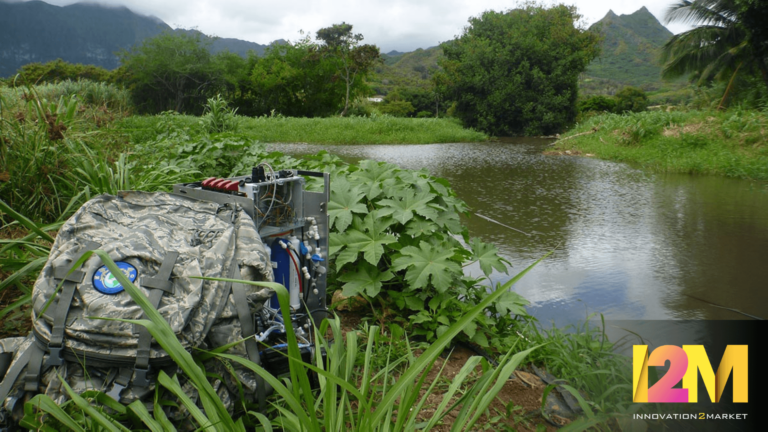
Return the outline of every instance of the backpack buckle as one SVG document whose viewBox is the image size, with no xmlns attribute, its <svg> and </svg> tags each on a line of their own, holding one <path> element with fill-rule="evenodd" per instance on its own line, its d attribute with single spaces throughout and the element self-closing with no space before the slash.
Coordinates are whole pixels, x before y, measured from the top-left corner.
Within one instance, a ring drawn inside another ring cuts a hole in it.
<svg viewBox="0 0 768 432">
<path fill-rule="evenodd" d="M 62 355 L 63 346 L 52 346 L 49 344 L 48 346 L 49 356 L 45 364 L 46 368 L 55 366 L 59 366 L 63 364 L 63 353 Z"/>
<path fill-rule="evenodd" d="M 134 370 L 134 376 L 132 384 L 138 387 L 143 387 L 145 388 L 150 386 L 150 382 L 148 379 L 148 374 L 150 370 L 149 365 L 145 368 L 135 367 Z"/>
</svg>

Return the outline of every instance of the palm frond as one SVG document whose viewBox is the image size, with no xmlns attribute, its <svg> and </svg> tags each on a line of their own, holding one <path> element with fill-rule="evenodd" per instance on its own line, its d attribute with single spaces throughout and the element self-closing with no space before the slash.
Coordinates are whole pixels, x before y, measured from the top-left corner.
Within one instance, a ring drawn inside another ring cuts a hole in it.
<svg viewBox="0 0 768 432">
<path fill-rule="evenodd" d="M 732 0 L 684 0 L 669 7 L 664 23 L 679 22 L 689 24 L 696 24 L 708 26 L 729 27 L 733 26 L 737 21 L 736 6 Z"/>
</svg>

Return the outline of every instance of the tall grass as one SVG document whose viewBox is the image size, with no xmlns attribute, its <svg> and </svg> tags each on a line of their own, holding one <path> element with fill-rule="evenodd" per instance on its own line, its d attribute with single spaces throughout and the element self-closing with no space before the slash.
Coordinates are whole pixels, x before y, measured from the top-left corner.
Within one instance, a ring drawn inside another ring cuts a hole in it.
<svg viewBox="0 0 768 432">
<path fill-rule="evenodd" d="M 607 114 L 596 116 L 579 125 L 556 144 L 556 150 L 561 152 L 567 150 L 593 154 L 599 158 L 635 163 L 658 171 L 703 174 L 712 174 L 740 178 L 768 180 L 768 113 L 735 108 L 727 111 L 701 111 L 673 112 L 653 111 L 621 115 Z M 597 133 L 587 133 L 597 128 Z"/>
<path fill-rule="evenodd" d="M 82 104 L 108 108 L 114 111 L 124 113 L 130 110 L 130 100 L 128 91 L 115 85 L 102 82 L 95 82 L 88 80 L 80 80 L 76 81 L 66 80 L 56 83 L 48 83 L 32 86 L 23 86 L 0 88 L 0 96 L 9 101 L 24 102 L 24 94 L 29 94 L 29 89 L 34 87 L 34 91 L 39 98 L 50 100 L 57 100 L 62 97 L 69 98 L 76 96 Z"/>
<path fill-rule="evenodd" d="M 294 142 L 317 144 L 415 144 L 465 142 L 479 142 L 487 140 L 487 135 L 463 127 L 453 119 L 439 118 L 414 119 L 410 118 L 399 118 L 383 115 L 376 115 L 369 117 L 294 118 L 278 116 L 269 117 L 239 117 L 239 136 L 249 139 L 267 143 Z M 188 130 L 192 135 L 204 132 L 199 124 L 200 117 L 166 114 L 158 116 L 133 116 L 122 121 L 118 126 L 123 130 L 137 143 L 148 141 L 157 136 L 157 124 L 163 124 L 163 129 Z"/>
</svg>

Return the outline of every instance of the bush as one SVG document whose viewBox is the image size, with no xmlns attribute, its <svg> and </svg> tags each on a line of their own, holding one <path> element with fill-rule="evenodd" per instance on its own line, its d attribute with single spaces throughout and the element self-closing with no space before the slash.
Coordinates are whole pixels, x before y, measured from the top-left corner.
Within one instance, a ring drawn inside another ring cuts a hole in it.
<svg viewBox="0 0 768 432">
<path fill-rule="evenodd" d="M 614 112 L 616 105 L 616 101 L 614 98 L 598 95 L 597 96 L 593 96 L 583 101 L 579 102 L 578 106 L 580 112 Z"/>
<path fill-rule="evenodd" d="M 644 91 L 633 87 L 626 87 L 615 94 L 616 102 L 615 113 L 632 112 L 638 112 L 645 111 L 648 105 L 648 99 Z"/>
<path fill-rule="evenodd" d="M 577 24 L 579 17 L 574 8 L 562 4 L 548 8 L 528 2 L 524 7 L 504 12 L 489 11 L 476 18 L 472 18 L 460 37 L 442 45 L 445 56 L 440 63 L 444 72 L 433 77 L 436 86 L 442 90 L 446 100 L 456 101 L 456 114 L 465 125 L 496 135 L 539 135 L 559 132 L 575 120 L 577 113 L 578 76 L 599 52 L 599 34 L 579 28 Z"/>
<path fill-rule="evenodd" d="M 414 106 L 410 102 L 399 100 L 386 103 L 382 103 L 379 109 L 382 113 L 391 115 L 397 117 L 405 117 L 414 112 L 415 110 Z"/>
</svg>

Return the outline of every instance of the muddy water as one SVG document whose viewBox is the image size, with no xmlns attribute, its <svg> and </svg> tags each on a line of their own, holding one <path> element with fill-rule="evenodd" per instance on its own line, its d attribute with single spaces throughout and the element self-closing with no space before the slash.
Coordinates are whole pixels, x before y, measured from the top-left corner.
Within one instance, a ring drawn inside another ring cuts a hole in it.
<svg viewBox="0 0 768 432">
<path fill-rule="evenodd" d="M 475 216 L 465 219 L 471 234 L 496 245 L 513 266 L 509 275 L 513 275 L 549 251 L 556 252 L 513 287 L 533 303 L 528 310 L 544 322 L 553 321 L 559 325 L 581 321 L 591 312 L 602 312 L 607 319 L 749 319 L 745 315 L 705 303 L 709 302 L 768 319 L 768 186 L 753 182 L 712 177 L 649 173 L 624 164 L 579 157 L 541 155 L 550 141 L 526 138 L 503 143 L 465 144 L 346 146 L 273 145 L 273 149 L 296 155 L 314 153 L 323 148 L 349 161 L 364 159 L 387 161 L 409 169 L 426 168 L 434 175 L 448 179 L 459 196 L 469 204 L 473 211 L 529 234 L 507 229 Z M 502 283 L 511 276 L 494 274 L 493 281 Z"/>
</svg>

